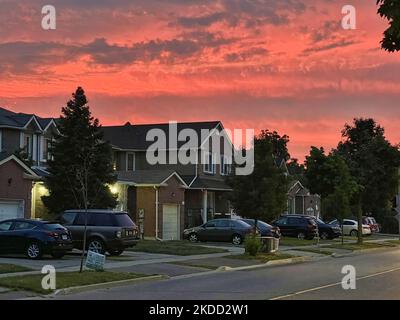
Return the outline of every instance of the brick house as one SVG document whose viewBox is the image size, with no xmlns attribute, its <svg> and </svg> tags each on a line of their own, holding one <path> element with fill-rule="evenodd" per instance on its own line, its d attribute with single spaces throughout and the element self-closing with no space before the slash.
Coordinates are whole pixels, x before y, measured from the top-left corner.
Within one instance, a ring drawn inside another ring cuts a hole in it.
<svg viewBox="0 0 400 320">
<path fill-rule="evenodd" d="M 170 159 L 170 153 L 183 145 L 185 141 L 179 142 L 175 147 L 169 146 L 170 124 L 132 125 L 128 123 L 123 126 L 103 126 L 104 138 L 112 144 L 114 152 L 114 166 L 117 173 L 118 181 L 111 189 L 118 195 L 119 209 L 128 211 L 131 216 L 141 225 L 144 232 L 144 236 L 165 239 L 179 239 L 184 228 L 198 225 L 214 217 L 230 214 L 232 209 L 226 195 L 231 191 L 225 182 L 225 177 L 230 171 L 224 148 L 233 148 L 232 144 L 221 143 L 218 154 L 209 154 L 212 138 L 224 140 L 219 136 L 224 129 L 219 121 L 206 122 L 176 123 L 177 133 L 190 129 L 195 132 L 199 140 L 193 149 L 196 160 L 188 164 L 173 163 L 151 164 L 146 160 L 146 152 L 153 142 L 145 140 L 147 135 L 151 130 L 158 130 L 165 133 L 168 142 L 164 150 L 166 159 Z M 201 160 L 206 154 L 210 160 L 206 165 Z M 209 133 L 202 136 L 202 130 Z M 221 161 L 216 161 L 216 157 L 221 157 Z"/>
<path fill-rule="evenodd" d="M 43 184 L 43 178 L 48 174 L 45 169 L 47 160 L 50 156 L 48 151 L 56 128 L 55 121 L 51 118 L 42 118 L 32 114 L 16 113 L 0 107 L 0 221 L 6 218 L 23 217 L 35 217 L 37 208 L 43 210 L 45 209 L 38 204 L 41 203 L 40 196 L 46 193 Z M 23 152 L 31 162 L 29 166 L 20 160 L 13 154 L 17 152 Z"/>
<path fill-rule="evenodd" d="M 118 195 L 119 204 L 115 210 L 126 210 L 136 222 L 140 223 L 146 237 L 169 239 L 179 239 L 184 228 L 200 224 L 209 219 L 222 214 L 229 214 L 232 209 L 225 195 L 231 190 L 225 183 L 225 176 L 230 172 L 230 165 L 226 163 L 224 152 L 226 145 L 222 144 L 218 154 L 209 154 L 210 163 L 203 165 L 201 159 L 206 153 L 202 152 L 211 144 L 211 140 L 224 129 L 219 121 L 207 122 L 177 123 L 178 132 L 185 129 L 192 129 L 198 134 L 199 140 L 195 149 L 197 160 L 191 164 L 164 164 L 150 165 L 146 159 L 146 151 L 151 143 L 146 141 L 146 135 L 150 129 L 161 129 L 169 138 L 169 124 L 131 125 L 103 127 L 106 140 L 110 141 L 113 147 L 115 168 L 118 182 L 109 188 Z M 43 182 L 49 173 L 46 171 L 47 161 L 51 156 L 49 149 L 57 129 L 55 120 L 51 118 L 42 118 L 34 114 L 16 113 L 0 107 L 0 219 L 18 217 L 43 217 L 47 212 L 40 198 L 48 192 Z M 29 166 L 17 158 L 14 153 L 21 152 L 31 162 Z M 168 156 L 172 149 L 168 145 L 163 152 Z M 215 158 L 221 156 L 223 157 L 220 165 Z M 207 131 L 208 135 L 202 136 L 202 130 Z"/>
</svg>

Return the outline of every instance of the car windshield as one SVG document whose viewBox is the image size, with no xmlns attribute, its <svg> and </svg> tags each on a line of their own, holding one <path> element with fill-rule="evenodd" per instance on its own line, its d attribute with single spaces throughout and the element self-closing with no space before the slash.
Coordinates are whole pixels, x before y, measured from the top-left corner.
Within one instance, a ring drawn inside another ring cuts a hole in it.
<svg viewBox="0 0 400 320">
<path fill-rule="evenodd" d="M 127 214 L 116 214 L 115 217 L 116 222 L 117 226 L 124 227 L 134 227 L 135 225 L 133 221 L 131 219 Z"/>
</svg>

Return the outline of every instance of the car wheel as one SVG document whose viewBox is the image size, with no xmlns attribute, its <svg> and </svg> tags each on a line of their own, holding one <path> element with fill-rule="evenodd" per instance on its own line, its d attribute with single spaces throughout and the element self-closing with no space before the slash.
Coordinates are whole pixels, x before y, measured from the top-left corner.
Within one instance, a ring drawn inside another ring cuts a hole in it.
<svg viewBox="0 0 400 320">
<path fill-rule="evenodd" d="M 90 240 L 89 239 L 88 247 L 88 251 L 90 251 L 101 254 L 104 254 L 106 250 L 105 251 L 105 246 L 103 241 L 101 239 L 95 238 Z"/>
<path fill-rule="evenodd" d="M 300 231 L 297 235 L 297 238 L 300 240 L 304 240 L 306 238 L 305 233 L 301 232 Z"/>
<path fill-rule="evenodd" d="M 191 233 L 188 238 L 190 242 L 198 242 L 199 240 L 198 235 L 195 233 Z"/>
<path fill-rule="evenodd" d="M 329 234 L 326 232 L 322 232 L 320 235 L 320 239 L 324 240 L 328 240 L 329 238 Z"/>
<path fill-rule="evenodd" d="M 232 244 L 235 245 L 240 245 L 242 242 L 243 241 L 242 236 L 238 235 L 240 234 L 236 234 L 232 236 Z"/>
<path fill-rule="evenodd" d="M 355 237 L 359 236 L 358 235 L 358 231 L 357 230 L 353 230 L 350 232 L 350 236 Z"/>
<path fill-rule="evenodd" d="M 35 242 L 30 242 L 32 243 L 29 243 L 26 249 L 26 254 L 29 259 L 33 259 L 34 260 L 39 259 L 42 257 L 43 253 L 42 249 L 39 243 Z"/>
<path fill-rule="evenodd" d="M 65 252 L 53 252 L 55 253 L 51 253 L 51 256 L 55 259 L 60 259 L 64 257 L 65 256 Z"/>
<path fill-rule="evenodd" d="M 121 255 L 124 251 L 125 250 L 113 250 L 109 251 L 109 254 L 112 256 L 117 256 Z"/>
</svg>

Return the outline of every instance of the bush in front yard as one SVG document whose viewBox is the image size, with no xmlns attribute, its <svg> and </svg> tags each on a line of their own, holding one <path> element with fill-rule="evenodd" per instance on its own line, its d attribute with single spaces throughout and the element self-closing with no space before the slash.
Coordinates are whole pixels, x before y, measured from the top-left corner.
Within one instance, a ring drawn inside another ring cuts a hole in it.
<svg viewBox="0 0 400 320">
<path fill-rule="evenodd" d="M 252 235 L 248 235 L 245 240 L 245 250 L 246 254 L 248 254 L 252 256 L 256 256 L 260 250 L 262 246 L 262 244 L 260 238 L 257 236 Z"/>
</svg>

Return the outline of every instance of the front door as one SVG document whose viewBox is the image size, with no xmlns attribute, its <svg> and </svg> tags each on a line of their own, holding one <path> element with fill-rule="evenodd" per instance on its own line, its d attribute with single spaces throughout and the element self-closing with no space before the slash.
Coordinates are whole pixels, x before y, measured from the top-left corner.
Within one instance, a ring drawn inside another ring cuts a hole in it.
<svg viewBox="0 0 400 320">
<path fill-rule="evenodd" d="M 167 205 L 163 205 L 163 239 L 166 240 L 179 240 L 180 238 L 180 224 L 179 205 L 175 205 L 169 204 Z"/>
</svg>

